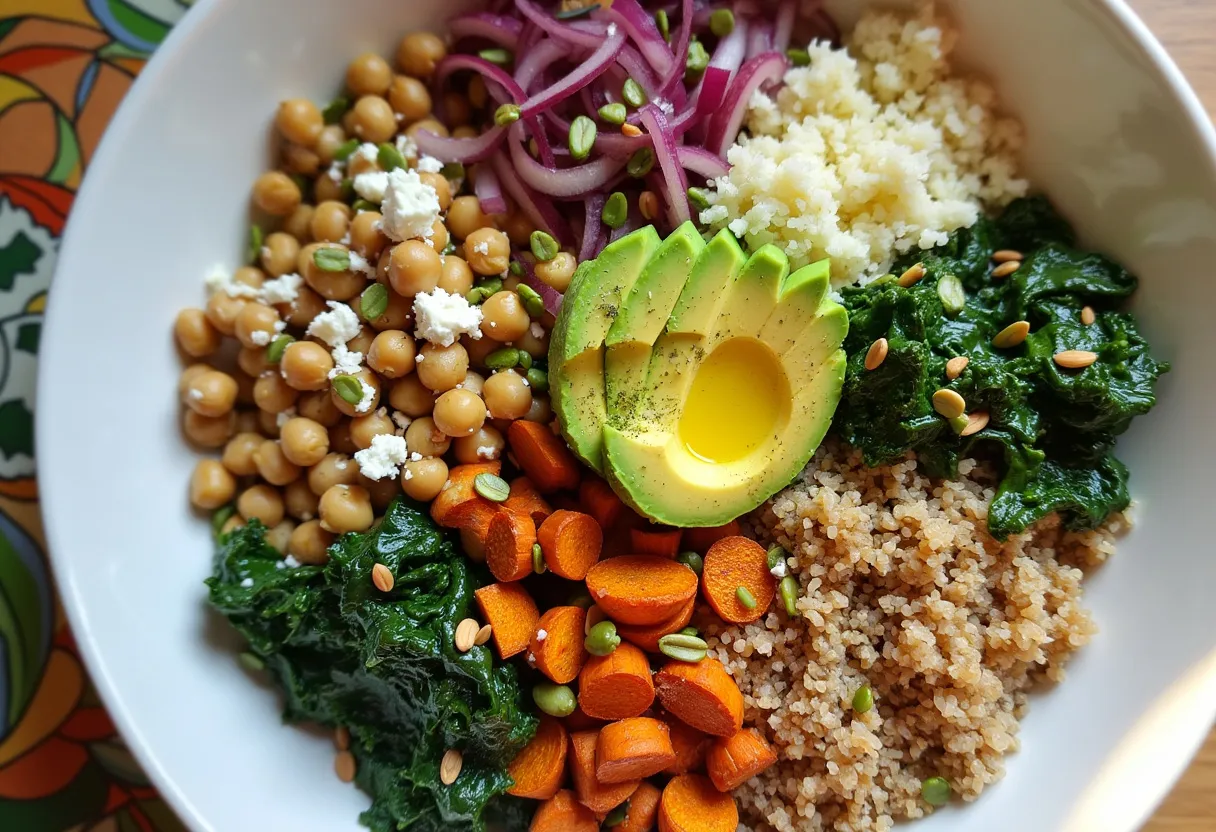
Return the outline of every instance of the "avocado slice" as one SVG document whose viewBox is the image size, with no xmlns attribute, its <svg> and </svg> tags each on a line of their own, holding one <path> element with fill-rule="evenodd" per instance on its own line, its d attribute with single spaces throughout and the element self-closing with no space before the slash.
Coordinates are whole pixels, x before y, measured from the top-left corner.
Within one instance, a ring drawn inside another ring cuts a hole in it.
<svg viewBox="0 0 1216 832">
<path fill-rule="evenodd" d="M 597 258 L 580 264 L 565 295 L 554 327 L 549 350 L 549 379 L 551 400 L 564 436 L 576 455 L 592 468 L 602 473 L 603 426 L 606 422 L 604 364 L 605 340 L 634 285 L 660 244 L 660 239 L 653 226 L 646 226 L 608 245 Z"/>
</svg>

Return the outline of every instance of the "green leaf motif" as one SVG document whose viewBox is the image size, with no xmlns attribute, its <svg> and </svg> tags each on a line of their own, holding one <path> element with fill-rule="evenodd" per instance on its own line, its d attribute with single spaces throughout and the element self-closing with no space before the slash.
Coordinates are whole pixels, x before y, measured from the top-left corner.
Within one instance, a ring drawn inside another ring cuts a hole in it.
<svg viewBox="0 0 1216 832">
<path fill-rule="evenodd" d="M 22 400 L 10 400 L 0 403 L 0 453 L 6 458 L 12 458 L 23 453 L 31 457 L 33 456 L 33 415 Z"/>
<path fill-rule="evenodd" d="M 16 724 L 36 690 L 46 657 L 43 644 L 49 645 L 49 634 L 44 631 L 45 593 L 40 591 L 38 580 L 17 547 L 33 545 L 23 532 L 6 518 L 0 517 L 0 642 L 4 647 L 6 662 L 0 670 L 0 683 L 7 676 L 8 713 L 0 714 L 0 718 L 10 726 Z"/>
<path fill-rule="evenodd" d="M 0 291 L 9 291 L 13 288 L 16 278 L 25 274 L 34 274 L 36 266 L 44 251 L 23 232 L 18 232 L 8 244 L 0 250 Z"/>
<path fill-rule="evenodd" d="M 35 355 L 37 354 L 40 340 L 41 322 L 33 322 L 22 324 L 18 329 L 16 344 L 16 349 Z"/>
</svg>

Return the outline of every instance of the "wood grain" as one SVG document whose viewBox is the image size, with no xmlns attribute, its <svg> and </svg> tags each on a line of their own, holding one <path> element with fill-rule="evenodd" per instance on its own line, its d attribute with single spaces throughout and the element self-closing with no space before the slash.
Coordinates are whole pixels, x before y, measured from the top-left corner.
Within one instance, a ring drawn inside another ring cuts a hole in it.
<svg viewBox="0 0 1216 832">
<path fill-rule="evenodd" d="M 1212 37 L 1216 30 L 1216 2 L 1212 0 L 1128 0 L 1165 46 L 1195 88 L 1210 114 L 1216 117 L 1216 52 L 1212 46 Z M 1216 829 L 1216 731 L 1212 731 L 1201 751 L 1183 777 L 1144 828 L 1142 832 L 1211 832 Z"/>
</svg>

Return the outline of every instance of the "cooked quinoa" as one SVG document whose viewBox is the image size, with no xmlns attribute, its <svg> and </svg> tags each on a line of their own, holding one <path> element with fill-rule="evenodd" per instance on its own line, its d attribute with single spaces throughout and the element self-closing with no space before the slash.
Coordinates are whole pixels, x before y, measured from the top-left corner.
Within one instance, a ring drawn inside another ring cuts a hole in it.
<svg viewBox="0 0 1216 832">
<path fill-rule="evenodd" d="M 746 125 L 750 133 L 729 150 L 730 173 L 716 180 L 701 220 L 716 229 L 727 226 L 753 249 L 770 242 L 784 248 L 795 267 L 830 256 L 834 283 L 839 286 L 885 273 L 895 254 L 945 243 L 950 232 L 974 223 L 983 207 L 999 206 L 1026 193 L 1027 183 L 1016 175 L 1022 132 L 1019 123 L 996 115 L 996 93 L 986 82 L 953 75 L 949 60 L 957 35 L 927 4 L 917 12 L 870 11 L 859 22 L 844 51 L 821 41 L 809 45 L 810 66 L 789 70 L 774 98 L 757 91 L 752 100 Z"/>
<path fill-rule="evenodd" d="M 763 543 L 779 543 L 792 553 L 787 565 L 802 587 L 797 621 L 775 611 L 751 625 L 726 627 L 712 615 L 699 622 L 714 652 L 738 682 L 747 706 L 746 722 L 760 728 L 779 751 L 779 763 L 736 790 L 745 829 L 862 831 L 891 829 L 896 819 L 920 817 L 932 809 L 919 797 L 923 778 L 945 776 L 955 793 L 970 801 L 1003 774 L 1003 756 L 1017 749 L 1019 721 L 1034 683 L 1062 680 L 1066 661 L 1097 629 L 1080 602 L 1085 570 L 1106 561 L 1128 520 L 1117 514 L 1099 531 L 1069 532 L 1051 517 L 1001 545 L 985 532 L 985 518 L 997 481 L 991 466 L 966 459 L 955 482 L 934 481 L 921 474 L 913 457 L 881 468 L 865 468 L 858 452 L 829 441 L 796 481 L 753 514 L 754 533 Z M 876 706 L 861 716 L 850 707 L 856 690 L 871 684 Z"/>
</svg>

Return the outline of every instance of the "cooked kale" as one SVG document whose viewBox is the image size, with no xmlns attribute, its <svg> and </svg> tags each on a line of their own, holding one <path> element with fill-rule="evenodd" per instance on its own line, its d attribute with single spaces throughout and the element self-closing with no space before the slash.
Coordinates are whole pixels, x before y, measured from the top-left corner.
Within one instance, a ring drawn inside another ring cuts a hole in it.
<svg viewBox="0 0 1216 832">
<path fill-rule="evenodd" d="M 1070 528 L 1092 528 L 1128 505 L 1127 469 L 1110 454 L 1118 435 L 1155 404 L 1155 382 L 1169 366 L 1153 359 L 1132 315 L 1116 310 L 1136 289 L 1137 279 L 1109 258 L 1075 249 L 1073 231 L 1045 199 L 1038 197 L 1014 201 L 998 220 L 984 219 L 930 252 L 906 254 L 895 266 L 896 274 L 923 262 L 927 276 L 907 289 L 891 278 L 842 291 L 850 317 L 848 373 L 834 428 L 848 441 L 862 449 L 867 465 L 887 464 L 913 449 L 932 476 L 955 476 L 958 460 L 984 445 L 998 446 L 1005 463 L 1005 475 L 989 511 L 989 530 L 1001 540 L 1056 510 Z M 932 408 L 932 394 L 943 387 L 959 392 L 969 412 L 988 411 L 991 422 L 977 434 L 963 438 Z M 1024 253 L 1023 266 L 1004 280 L 991 277 L 991 254 L 1006 248 Z M 1031 333 L 1023 345 L 998 350 L 991 341 L 1004 327 L 1021 319 L 1031 323 Z M 937 287 L 950 274 L 967 289 L 963 310 L 949 314 Z M 1062 369 L 1052 358 L 1065 349 L 1097 352 L 1098 362 L 1082 370 Z M 877 370 L 865 371 L 865 353 L 880 336 L 889 339 L 889 355 Z M 970 358 L 965 371 L 953 382 L 945 376 L 945 363 L 956 355 Z M 1080 320 L 1084 306 L 1095 309 L 1096 321 L 1087 327 Z"/>
<path fill-rule="evenodd" d="M 421 832 L 480 832 L 485 829 L 526 829 L 527 820 L 516 801 L 502 795 L 512 782 L 504 768 L 535 731 L 536 718 L 521 709 L 521 691 L 514 667 L 494 662 L 488 645 L 462 654 L 453 647 L 456 624 L 469 615 L 473 589 L 480 584 L 464 556 L 420 509 L 400 499 L 390 507 L 380 525 L 367 533 L 343 535 L 331 548 L 328 565 L 285 567 L 281 555 L 264 541 L 264 528 L 255 522 L 222 537 L 209 585 L 211 602 L 239 630 L 286 696 L 285 719 L 349 728 L 358 765 L 357 782 L 374 800 L 360 820 L 376 832 L 409 828 Z M 465 757 L 462 773 L 451 787 L 439 783 L 439 762 L 448 748 L 460 749 Z M 396 576 L 393 591 L 381 594 L 372 584 L 371 569 L 379 561 Z"/>
</svg>

